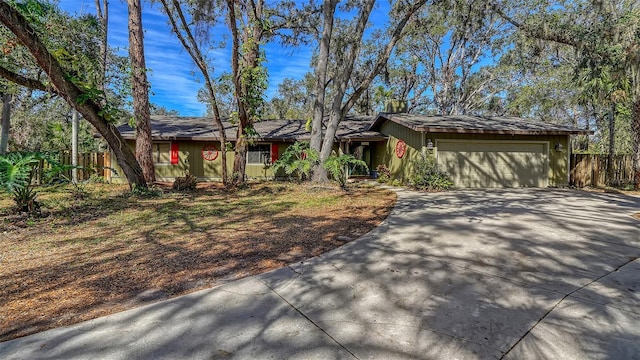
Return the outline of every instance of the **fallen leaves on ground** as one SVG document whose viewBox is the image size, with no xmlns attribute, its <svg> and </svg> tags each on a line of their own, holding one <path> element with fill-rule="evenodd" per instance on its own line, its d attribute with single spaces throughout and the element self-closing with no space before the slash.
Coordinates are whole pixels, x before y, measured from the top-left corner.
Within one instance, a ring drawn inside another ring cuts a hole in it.
<svg viewBox="0 0 640 360">
<path fill-rule="evenodd" d="M 199 184 L 197 191 L 189 193 L 171 192 L 168 185 L 163 186 L 164 193 L 158 197 L 128 196 L 126 186 L 95 184 L 87 186 L 85 199 L 74 197 L 69 186 L 39 189 L 45 217 L 36 219 L 11 214 L 13 204 L 7 194 L 0 196 L 0 213 L 3 217 L 0 228 L 0 342 L 52 328 L 71 324 L 120 311 L 147 303 L 184 294 L 247 276 L 264 272 L 324 253 L 364 234 L 381 223 L 391 210 L 396 198 L 394 192 L 363 184 L 352 184 L 347 192 L 335 188 L 272 182 L 253 184 L 245 189 L 229 192 L 214 184 Z"/>
</svg>

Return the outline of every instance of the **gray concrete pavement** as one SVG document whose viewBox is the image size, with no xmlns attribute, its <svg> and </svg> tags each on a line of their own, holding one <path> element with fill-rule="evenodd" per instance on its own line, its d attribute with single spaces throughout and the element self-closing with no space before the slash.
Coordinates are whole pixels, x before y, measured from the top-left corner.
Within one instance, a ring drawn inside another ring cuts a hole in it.
<svg viewBox="0 0 640 360">
<path fill-rule="evenodd" d="M 50 359 L 54 358 L 103 359 L 355 359 L 640 359 L 640 222 L 630 216 L 640 210 L 640 198 L 552 189 L 516 189 L 512 190 L 459 191 L 431 195 L 400 190 L 398 205 L 383 225 L 361 238 L 322 256 L 271 272 L 192 294 L 64 328 L 56 329 L 0 344 L 0 359 Z"/>
</svg>

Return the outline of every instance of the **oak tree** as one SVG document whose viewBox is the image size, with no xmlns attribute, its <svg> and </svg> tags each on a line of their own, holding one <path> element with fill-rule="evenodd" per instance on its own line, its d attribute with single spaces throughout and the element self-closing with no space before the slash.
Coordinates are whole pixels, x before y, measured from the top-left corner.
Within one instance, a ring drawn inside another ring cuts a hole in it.
<svg viewBox="0 0 640 360">
<path fill-rule="evenodd" d="M 635 0 L 614 1 L 610 0 L 576 0 L 565 2 L 532 2 L 523 4 L 512 13 L 505 11 L 505 2 L 493 1 L 491 5 L 495 12 L 528 37 L 566 45 L 574 48 L 579 58 L 577 71 L 586 72 L 589 79 L 598 86 L 591 86 L 591 91 L 601 91 L 605 89 L 612 102 L 624 94 L 631 102 L 631 131 L 633 139 L 633 166 L 635 187 L 640 190 L 640 8 Z M 521 14 L 527 14 L 526 18 L 522 18 Z"/>
<path fill-rule="evenodd" d="M 29 13 L 29 20 L 18 8 L 4 0 L 0 0 L 0 24 L 14 37 L 13 41 L 26 49 L 34 66 L 41 70 L 42 78 L 32 78 L 5 66 L 0 66 L 0 77 L 19 85 L 36 90 L 53 93 L 61 97 L 81 114 L 101 134 L 116 156 L 117 160 L 131 187 L 147 188 L 142 170 L 133 153 L 120 134 L 112 121 L 113 113 L 109 104 L 104 105 L 100 103 L 102 93 L 90 79 L 80 77 L 86 74 L 77 70 L 73 65 L 82 65 L 73 62 L 73 58 L 58 44 L 50 42 L 51 50 L 47 47 L 42 39 L 46 36 L 53 35 L 46 32 L 46 24 L 40 21 L 42 15 L 37 13 Z"/>
<path fill-rule="evenodd" d="M 376 4 L 376 0 L 366 0 L 346 3 L 340 10 L 357 12 L 352 21 L 339 19 L 336 11 L 339 1 L 335 0 L 324 0 L 322 6 L 321 32 L 318 40 L 319 48 L 315 70 L 316 84 L 310 147 L 320 153 L 320 162 L 324 162 L 331 154 L 337 129 L 339 124 L 374 80 L 383 70 L 397 43 L 404 34 L 405 26 L 427 2 L 427 0 L 419 0 L 412 2 L 397 2 L 393 4 L 390 14 L 390 23 L 385 35 L 386 39 L 378 49 L 375 60 L 357 83 L 352 83 L 352 75 L 361 52 L 365 31 L 370 24 L 370 16 Z M 319 163 L 314 169 L 314 181 L 323 182 L 328 180 L 326 171 Z"/>
</svg>

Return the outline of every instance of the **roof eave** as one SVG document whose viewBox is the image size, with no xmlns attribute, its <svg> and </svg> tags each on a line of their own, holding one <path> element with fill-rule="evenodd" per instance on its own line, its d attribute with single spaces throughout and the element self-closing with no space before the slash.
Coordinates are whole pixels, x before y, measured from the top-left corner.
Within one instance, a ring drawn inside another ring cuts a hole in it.
<svg viewBox="0 0 640 360">
<path fill-rule="evenodd" d="M 383 141 L 388 140 L 388 136 L 342 136 L 337 138 L 340 141 L 350 140 L 361 141 Z"/>
<path fill-rule="evenodd" d="M 388 113 L 383 113 L 381 112 L 375 117 L 373 122 L 364 130 L 367 131 L 377 131 L 376 129 L 386 120 L 392 120 L 387 117 Z"/>
<path fill-rule="evenodd" d="M 508 135 L 581 135 L 592 135 L 594 131 L 584 130 L 576 130 L 578 131 L 570 130 L 507 130 L 485 129 L 475 129 L 453 128 L 422 127 L 411 127 L 413 131 L 433 133 L 447 133 L 470 134 Z"/>
</svg>

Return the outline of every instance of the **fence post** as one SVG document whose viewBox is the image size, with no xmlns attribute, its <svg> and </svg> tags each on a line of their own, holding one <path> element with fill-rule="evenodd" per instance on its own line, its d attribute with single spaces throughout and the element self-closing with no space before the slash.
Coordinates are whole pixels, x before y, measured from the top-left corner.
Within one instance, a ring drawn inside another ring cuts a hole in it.
<svg viewBox="0 0 640 360">
<path fill-rule="evenodd" d="M 605 170 L 607 165 L 608 157 L 595 154 L 572 154 L 570 162 L 570 182 L 572 185 L 580 188 L 586 186 L 598 187 L 607 185 L 607 180 L 612 181 L 613 184 L 619 185 L 628 184 L 633 182 L 632 159 L 632 155 L 616 155 L 612 161 L 613 172 L 611 179 L 607 178 L 607 174 Z"/>
<path fill-rule="evenodd" d="M 570 160 L 569 185 L 572 186 L 576 186 L 576 163 L 577 157 L 576 159 L 576 154 L 571 154 L 570 156 Z"/>
<path fill-rule="evenodd" d="M 78 131 L 79 121 L 78 119 L 79 115 L 77 111 L 73 108 L 72 117 L 72 141 L 71 162 L 72 168 L 71 172 L 72 178 L 72 183 L 77 184 L 79 179 L 78 178 L 77 158 L 78 156 Z"/>
<path fill-rule="evenodd" d="M 591 185 L 589 186 L 596 187 L 597 187 L 597 168 L 598 160 L 596 159 L 597 155 L 591 157 L 591 173 L 592 171 L 591 178 Z"/>
<path fill-rule="evenodd" d="M 104 171 L 105 172 L 104 176 L 106 181 L 110 183 L 111 181 L 112 173 L 110 168 L 112 167 L 111 160 L 111 153 L 109 152 L 105 152 L 107 153 L 104 153 L 105 158 L 104 162 L 105 166 Z"/>
</svg>

